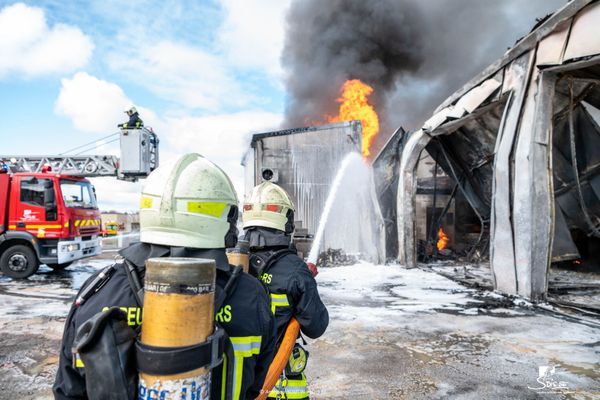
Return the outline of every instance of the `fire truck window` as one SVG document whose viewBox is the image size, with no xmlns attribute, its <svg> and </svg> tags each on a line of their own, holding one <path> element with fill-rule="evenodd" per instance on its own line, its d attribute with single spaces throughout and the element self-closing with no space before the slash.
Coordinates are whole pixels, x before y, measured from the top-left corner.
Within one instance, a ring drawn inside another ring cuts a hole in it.
<svg viewBox="0 0 600 400">
<path fill-rule="evenodd" d="M 63 199 L 66 206 L 70 208 L 96 208 L 97 205 L 92 186 L 89 182 L 61 180 L 60 183 Z"/>
<path fill-rule="evenodd" d="M 20 202 L 31 204 L 36 206 L 45 207 L 45 195 L 44 197 L 46 187 L 52 187 L 52 181 L 48 179 L 44 179 L 30 178 L 31 179 L 21 180 L 20 191 Z"/>
</svg>

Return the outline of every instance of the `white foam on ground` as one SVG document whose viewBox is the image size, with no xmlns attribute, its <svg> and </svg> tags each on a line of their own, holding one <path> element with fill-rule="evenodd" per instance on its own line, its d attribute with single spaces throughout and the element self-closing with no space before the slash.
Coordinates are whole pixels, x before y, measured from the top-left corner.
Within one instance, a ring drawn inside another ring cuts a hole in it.
<svg viewBox="0 0 600 400">
<path fill-rule="evenodd" d="M 411 313 L 434 313 L 440 309 L 462 311 L 468 303 L 479 303 L 469 295 L 475 291 L 466 288 L 448 279 L 431 272 L 418 269 L 407 269 L 397 265 L 378 265 L 362 262 L 355 265 L 321 269 L 317 278 L 320 293 L 332 303 L 329 308 L 333 318 L 348 321 L 357 321 L 382 325 L 393 325 Z"/>
<path fill-rule="evenodd" d="M 516 308 L 507 309 L 502 307 L 487 309 L 481 314 L 479 308 L 484 302 L 471 296 L 479 291 L 463 286 L 434 272 L 420 269 L 407 269 L 397 265 L 375 265 L 363 262 L 355 265 L 321 269 L 317 279 L 319 289 L 330 312 L 330 317 L 336 326 L 364 326 L 370 329 L 401 329 L 428 334 L 450 332 L 469 337 L 478 337 L 509 349 L 532 353 L 538 358 L 581 368 L 592 369 L 599 367 L 597 345 L 600 341 L 600 329 L 589 327 L 531 307 L 531 303 L 520 300 L 512 301 Z M 484 295 L 493 298 L 504 298 L 498 294 L 489 292 Z"/>
</svg>

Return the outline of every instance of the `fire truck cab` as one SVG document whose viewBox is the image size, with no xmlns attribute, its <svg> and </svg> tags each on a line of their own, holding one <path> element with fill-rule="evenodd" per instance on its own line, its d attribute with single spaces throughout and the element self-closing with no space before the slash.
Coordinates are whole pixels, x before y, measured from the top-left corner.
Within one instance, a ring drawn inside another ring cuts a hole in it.
<svg viewBox="0 0 600 400">
<path fill-rule="evenodd" d="M 34 173 L 25 172 L 12 174 L 0 168 L 0 269 L 5 275 L 15 278 L 27 278 L 38 270 L 39 265 L 43 263 L 55 269 L 63 269 L 76 260 L 101 253 L 101 245 L 99 237 L 101 230 L 101 218 L 97 205 L 93 185 L 85 178 L 54 173 L 50 171 Z"/>
</svg>

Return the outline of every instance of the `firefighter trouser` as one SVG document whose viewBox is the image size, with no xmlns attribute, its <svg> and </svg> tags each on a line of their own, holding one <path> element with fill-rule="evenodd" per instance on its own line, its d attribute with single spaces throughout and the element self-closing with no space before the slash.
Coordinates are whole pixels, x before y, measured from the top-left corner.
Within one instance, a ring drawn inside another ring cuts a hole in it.
<svg viewBox="0 0 600 400">
<path fill-rule="evenodd" d="M 285 376 L 285 374 L 280 377 L 268 396 L 269 399 L 309 399 L 309 395 L 306 381 L 306 377 L 304 373 L 299 374 L 301 375 L 289 376 Z"/>
</svg>

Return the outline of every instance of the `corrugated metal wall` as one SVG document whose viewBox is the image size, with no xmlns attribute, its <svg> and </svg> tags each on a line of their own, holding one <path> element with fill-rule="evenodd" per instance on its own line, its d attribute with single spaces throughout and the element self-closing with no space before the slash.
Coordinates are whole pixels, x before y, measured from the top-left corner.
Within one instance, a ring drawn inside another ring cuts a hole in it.
<svg viewBox="0 0 600 400">
<path fill-rule="evenodd" d="M 248 157 L 246 161 L 254 161 L 254 165 L 250 162 L 246 162 L 245 166 L 247 179 L 254 174 L 254 186 L 262 181 L 261 171 L 267 168 L 272 169 L 275 173 L 274 181 L 283 187 L 294 199 L 297 209 L 296 214 L 297 228 L 307 228 L 309 233 L 314 234 L 333 179 L 345 155 L 351 152 L 360 152 L 361 144 L 361 126 L 359 121 L 353 121 L 321 126 L 257 134 L 253 136 L 254 157 Z"/>
</svg>

